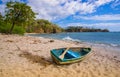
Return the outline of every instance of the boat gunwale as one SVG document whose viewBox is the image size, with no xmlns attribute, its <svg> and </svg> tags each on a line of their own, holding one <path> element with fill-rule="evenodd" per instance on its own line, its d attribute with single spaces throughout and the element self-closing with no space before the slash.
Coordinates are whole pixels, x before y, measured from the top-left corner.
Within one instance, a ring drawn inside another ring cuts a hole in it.
<svg viewBox="0 0 120 77">
<path fill-rule="evenodd" d="M 73 60 L 63 61 L 59 59 L 60 58 L 55 57 L 55 55 L 51 53 L 51 55 L 54 61 L 58 64 L 68 64 L 77 62 L 83 60 L 85 57 L 86 59 L 86 55 L 87 57 L 91 52 L 92 54 L 92 49 L 89 47 L 72 47 L 69 49 L 73 49 L 74 48 L 75 49 L 80 48 L 78 49 L 83 48 L 90 48 L 91 50 L 85 55 L 78 58 L 72 59 Z M 57 49 L 61 49 L 63 48 L 59 48 Z M 65 49 L 66 49 L 66 48 L 65 47 Z M 51 49 L 51 51 L 52 51 L 52 50 Z"/>
</svg>

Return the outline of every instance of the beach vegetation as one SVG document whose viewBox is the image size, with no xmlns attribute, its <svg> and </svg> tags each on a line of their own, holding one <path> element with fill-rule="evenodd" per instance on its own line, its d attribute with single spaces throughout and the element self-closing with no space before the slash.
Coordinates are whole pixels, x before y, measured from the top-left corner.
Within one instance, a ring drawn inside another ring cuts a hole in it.
<svg viewBox="0 0 120 77">
<path fill-rule="evenodd" d="M 15 26 L 12 32 L 13 34 L 17 34 L 16 33 L 20 35 L 24 35 L 25 31 L 26 32 L 24 28 L 20 26 Z"/>
<path fill-rule="evenodd" d="M 9 34 L 9 29 L 11 28 L 11 24 L 9 23 L 5 24 L 7 23 L 3 22 L 1 23 L 0 24 L 0 33 L 1 33 Z M 21 26 L 15 26 L 12 32 L 12 34 L 17 34 L 24 35 L 25 31 L 25 29 Z"/>
<path fill-rule="evenodd" d="M 57 25 L 52 23 L 47 20 L 41 19 L 37 19 L 39 20 L 35 20 L 31 25 L 27 27 L 27 32 L 31 32 L 34 33 L 32 32 L 37 33 L 55 33 L 62 32 L 63 29 Z"/>
<path fill-rule="evenodd" d="M 92 28 L 79 26 L 70 26 L 66 28 L 65 31 L 68 32 L 109 32 L 109 30 L 107 29 L 102 29 Z"/>
<path fill-rule="evenodd" d="M 0 22 L 4 21 L 3 20 L 3 17 L 1 13 L 0 14 Z"/>
<path fill-rule="evenodd" d="M 9 32 L 9 33 L 13 33 L 12 32 L 15 26 L 22 26 L 24 28 L 33 22 L 31 21 L 34 21 L 35 15 L 35 14 L 32 10 L 30 6 L 29 6 L 24 3 L 16 2 L 11 2 L 11 1 L 6 4 L 5 16 L 5 20 L 6 22 L 11 24 L 11 26 Z M 21 27 L 16 27 L 15 31 L 16 30 L 19 30 L 17 29 Z"/>
<path fill-rule="evenodd" d="M 10 28 L 10 24 L 7 24 L 3 22 L 0 22 L 0 33 L 4 33 L 8 34 Z"/>
</svg>

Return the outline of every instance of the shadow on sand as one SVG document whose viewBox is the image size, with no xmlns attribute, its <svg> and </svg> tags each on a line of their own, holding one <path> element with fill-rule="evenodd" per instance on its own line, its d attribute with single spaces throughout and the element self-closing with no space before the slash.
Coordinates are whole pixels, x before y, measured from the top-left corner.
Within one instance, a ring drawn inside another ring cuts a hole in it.
<svg viewBox="0 0 120 77">
<path fill-rule="evenodd" d="M 35 63 L 39 63 L 44 66 L 47 66 L 55 63 L 51 62 L 53 61 L 47 60 L 43 57 L 41 56 L 31 54 L 33 53 L 25 52 L 25 51 L 20 54 L 18 55 L 21 57 L 23 57 L 29 60 L 30 62 Z"/>
</svg>

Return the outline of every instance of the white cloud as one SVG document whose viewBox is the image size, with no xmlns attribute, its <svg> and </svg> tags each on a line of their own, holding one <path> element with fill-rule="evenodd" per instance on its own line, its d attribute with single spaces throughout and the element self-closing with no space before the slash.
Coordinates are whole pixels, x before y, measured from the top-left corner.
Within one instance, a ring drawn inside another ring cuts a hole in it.
<svg viewBox="0 0 120 77">
<path fill-rule="evenodd" d="M 34 0 L 29 0 L 28 6 L 29 4 L 32 8 L 34 12 L 38 13 L 37 18 L 42 18 L 50 20 L 54 19 L 60 16 L 62 16 L 68 14 L 64 11 L 61 10 L 65 10 L 59 5 L 65 2 L 62 0 L 57 0 L 59 1 L 55 0 L 50 0 L 52 1 L 46 0 L 38 0 L 32 1 Z"/>
<path fill-rule="evenodd" d="M 95 2 L 96 6 L 100 6 L 103 5 L 112 1 L 115 1 L 113 0 L 99 0 Z"/>
<path fill-rule="evenodd" d="M 74 16 L 75 19 L 79 19 L 90 20 L 99 20 L 103 21 L 116 20 L 120 20 L 120 14 L 113 14 L 109 15 L 101 15 L 89 16 Z"/>
<path fill-rule="evenodd" d="M 9 0 L 0 0 L 4 3 L 11 1 Z"/>
<path fill-rule="evenodd" d="M 80 14 L 85 14 L 92 13 L 96 11 L 96 7 L 97 8 L 102 5 L 106 4 L 114 0 L 89 0 L 86 2 L 81 2 L 81 0 L 28 0 L 28 3 L 26 4 L 30 5 L 34 12 L 38 13 L 39 14 L 35 17 L 40 18 L 51 20 L 54 20 L 67 17 L 68 16 L 76 14 L 76 12 Z M 5 3 L 11 0 L 2 0 L 2 1 L 4 4 L 5 7 Z M 23 0 L 13 0 L 11 1 L 16 1 L 23 2 Z M 0 6 L 1 7 L 3 8 L 3 6 L 4 5 Z M 3 9 L 1 10 L 4 11 Z"/>
<path fill-rule="evenodd" d="M 0 0 L 4 3 L 12 1 L 15 2 L 16 1 L 21 2 L 21 0 Z"/>
<path fill-rule="evenodd" d="M 119 5 L 120 7 L 120 0 L 115 0 L 115 1 L 111 6 L 113 9 L 120 10 Z"/>
<path fill-rule="evenodd" d="M 120 31 L 120 23 L 99 23 L 95 24 L 90 24 L 97 28 L 108 29 L 111 31 Z"/>
<path fill-rule="evenodd" d="M 70 1 L 66 0 L 29 0 L 28 4 L 30 5 L 35 12 L 39 13 L 37 16 L 37 18 L 42 18 L 50 20 L 53 20 L 66 17 L 70 15 L 74 15 L 77 11 L 79 14 L 83 14 L 92 13 L 96 11 L 96 8 L 107 3 L 111 2 L 113 0 L 99 0 L 91 2 L 91 0 L 87 0 L 89 1 L 87 2 L 82 3 L 81 0 L 75 0 L 77 1 L 73 0 L 68 0 Z"/>
</svg>

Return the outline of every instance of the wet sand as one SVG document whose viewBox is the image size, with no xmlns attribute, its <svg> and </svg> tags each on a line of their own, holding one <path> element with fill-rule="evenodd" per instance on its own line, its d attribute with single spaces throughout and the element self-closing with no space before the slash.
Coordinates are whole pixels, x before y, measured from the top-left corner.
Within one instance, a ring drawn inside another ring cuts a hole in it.
<svg viewBox="0 0 120 77">
<path fill-rule="evenodd" d="M 120 50 L 116 48 L 108 46 L 93 45 L 92 49 L 93 51 L 92 56 L 91 56 L 84 60 L 83 61 L 67 65 L 58 65 L 52 61 L 52 59 L 50 55 L 50 50 L 56 48 L 68 47 L 69 44 L 72 47 L 88 47 L 91 45 L 84 43 L 70 42 L 59 40 L 45 38 L 41 37 L 39 38 L 27 36 L 11 35 L 4 35 L 0 34 L 0 77 L 120 77 Z"/>
</svg>

